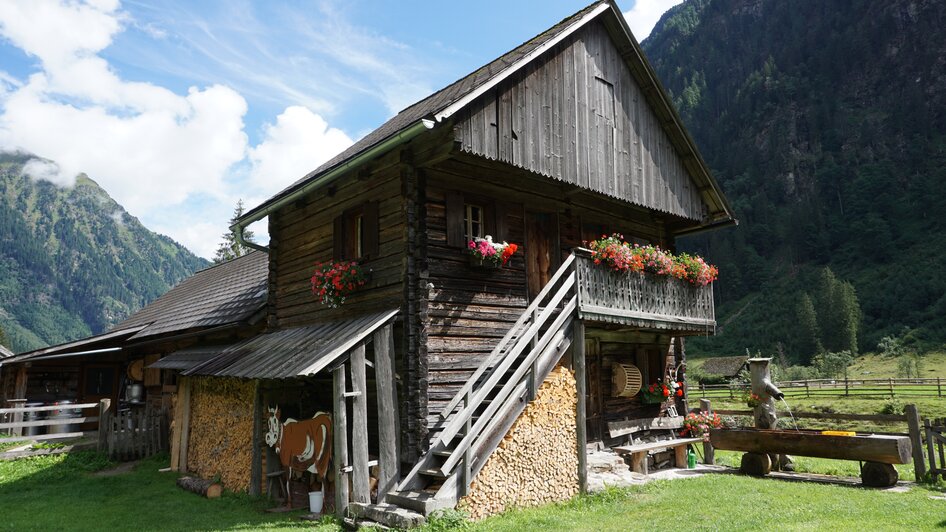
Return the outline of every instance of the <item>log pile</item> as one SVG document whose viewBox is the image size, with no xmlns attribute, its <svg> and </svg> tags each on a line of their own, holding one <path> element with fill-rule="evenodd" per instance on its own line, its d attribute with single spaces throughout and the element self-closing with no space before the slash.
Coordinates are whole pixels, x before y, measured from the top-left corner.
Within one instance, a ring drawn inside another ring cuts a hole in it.
<svg viewBox="0 0 946 532">
<path fill-rule="evenodd" d="M 218 475 L 223 484 L 233 491 L 245 491 L 249 488 L 252 456 L 254 381 L 228 378 L 193 378 L 191 394 L 191 407 L 187 462 L 187 469 L 203 478 L 213 478 Z"/>
<path fill-rule="evenodd" d="M 540 388 L 535 399 L 527 407 L 489 459 L 472 484 L 469 495 L 461 500 L 460 506 L 466 510 L 472 519 L 481 519 L 515 507 L 530 507 L 569 499 L 578 493 L 578 466 L 576 428 L 576 411 L 577 401 L 576 382 L 572 371 L 561 366 L 552 371 Z"/>
<path fill-rule="evenodd" d="M 215 482 L 212 480 L 208 480 L 186 476 L 177 479 L 177 485 L 184 490 L 201 495 L 209 499 L 213 499 L 218 498 L 222 495 L 223 487 L 220 483 Z"/>
</svg>

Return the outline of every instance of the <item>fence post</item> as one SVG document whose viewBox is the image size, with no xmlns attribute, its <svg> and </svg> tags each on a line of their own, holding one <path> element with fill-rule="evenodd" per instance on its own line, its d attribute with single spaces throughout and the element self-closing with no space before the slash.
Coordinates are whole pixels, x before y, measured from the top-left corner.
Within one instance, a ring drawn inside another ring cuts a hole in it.
<svg viewBox="0 0 946 532">
<path fill-rule="evenodd" d="M 941 378 L 939 377 L 937 377 L 937 383 L 938 393 L 938 397 L 942 397 Z"/>
<path fill-rule="evenodd" d="M 888 378 L 888 384 L 890 392 L 891 397 L 894 397 L 895 393 L 894 395 L 893 379 L 892 378 Z"/>
<path fill-rule="evenodd" d="M 905 406 L 904 413 L 908 424 L 909 434 L 913 449 L 913 457 L 916 483 L 922 482 L 926 474 L 926 467 L 924 462 L 923 449 L 923 442 L 920 430 L 920 418 L 917 408 L 915 404 L 909 404 Z"/>
<path fill-rule="evenodd" d="M 715 465 L 715 452 L 711 442 L 707 441 L 703 442 L 704 459 L 703 463 L 709 465 Z M 712 413 L 711 404 L 710 400 L 704 398 L 700 400 L 700 411 L 708 414 Z"/>
<path fill-rule="evenodd" d="M 849 384 L 848 379 L 849 378 L 845 377 L 845 396 L 848 396 L 849 394 Z"/>
<path fill-rule="evenodd" d="M 806 397 L 810 398 L 809 380 L 805 380 Z"/>
<path fill-rule="evenodd" d="M 111 399 L 106 398 L 100 400 L 99 404 L 98 421 L 98 443 L 97 448 L 99 452 L 107 452 L 107 436 L 108 428 L 110 425 L 109 421 Z"/>
<path fill-rule="evenodd" d="M 924 424 L 926 435 L 927 451 L 928 455 L 931 481 L 936 482 L 937 478 L 937 474 L 936 472 L 938 468 L 935 458 L 934 447 L 934 435 L 930 420 L 925 418 Z"/>
</svg>

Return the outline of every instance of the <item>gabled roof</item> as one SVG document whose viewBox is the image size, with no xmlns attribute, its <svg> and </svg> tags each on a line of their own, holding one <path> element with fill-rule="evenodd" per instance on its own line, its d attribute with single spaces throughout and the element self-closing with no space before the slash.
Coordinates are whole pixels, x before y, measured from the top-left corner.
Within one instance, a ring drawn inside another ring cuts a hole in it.
<svg viewBox="0 0 946 532">
<path fill-rule="evenodd" d="M 731 357 L 718 357 L 705 359 L 701 368 L 703 372 L 726 377 L 734 377 L 748 364 L 748 358 L 744 356 L 733 356 Z"/>
<path fill-rule="evenodd" d="M 234 226 L 245 226 L 264 217 L 284 202 L 333 175 L 339 169 L 378 148 L 387 148 L 392 141 L 406 141 L 423 131 L 419 124 L 431 129 L 463 108 L 480 95 L 494 87 L 585 25 L 602 16 L 611 16 L 610 23 L 618 26 L 632 52 L 625 58 L 638 64 L 637 70 L 647 77 L 648 85 L 656 89 L 646 92 L 651 104 L 662 109 L 668 120 L 662 123 L 676 142 L 682 155 L 693 158 L 698 169 L 694 177 L 705 190 L 711 204 L 721 209 L 726 219 L 712 222 L 733 221 L 732 210 L 698 151 L 692 139 L 683 127 L 679 116 L 619 10 L 612 0 L 599 0 L 588 6 L 514 49 L 448 86 L 407 108 L 333 158 L 260 205 L 247 212 Z"/>
<path fill-rule="evenodd" d="M 267 298 L 268 274 L 268 257 L 266 253 L 254 250 L 239 258 L 204 269 L 187 278 L 153 302 L 117 325 L 115 329 L 145 325 L 144 329 L 133 336 L 131 340 L 168 333 L 235 323 L 247 320 L 264 306 Z"/>
</svg>

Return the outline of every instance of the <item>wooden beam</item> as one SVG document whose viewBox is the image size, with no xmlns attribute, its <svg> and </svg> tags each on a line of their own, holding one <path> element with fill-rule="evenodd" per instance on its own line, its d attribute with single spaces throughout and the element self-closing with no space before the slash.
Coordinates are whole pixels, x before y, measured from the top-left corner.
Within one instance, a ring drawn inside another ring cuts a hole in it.
<svg viewBox="0 0 946 532">
<path fill-rule="evenodd" d="M 99 406 L 98 427 L 98 437 L 97 450 L 100 452 L 107 452 L 107 434 L 111 421 L 110 417 L 112 412 L 111 407 L 111 399 L 105 398 L 100 400 Z"/>
<path fill-rule="evenodd" d="M 179 398 L 179 406 L 182 411 L 180 434 L 179 453 L 178 471 L 183 473 L 187 472 L 187 462 L 189 435 L 190 411 L 192 378 L 188 377 L 184 377 L 178 392 L 183 395 Z"/>
<path fill-rule="evenodd" d="M 26 364 L 22 364 L 18 369 L 15 379 L 13 394 L 13 399 L 25 399 L 26 395 L 28 376 Z M 22 422 L 23 418 L 23 413 L 15 413 L 13 420 L 15 422 Z M 15 428 L 12 432 L 12 436 L 22 436 L 23 433 L 22 428 Z"/>
<path fill-rule="evenodd" d="M 368 462 L 367 404 L 366 381 L 365 344 L 360 344 L 351 351 L 350 368 L 353 390 L 361 393 L 357 396 L 352 398 L 352 412 L 353 416 L 352 425 L 352 476 L 353 502 L 360 503 L 370 503 L 370 478 Z"/>
<path fill-rule="evenodd" d="M 348 466 L 347 415 L 347 401 L 344 396 L 346 389 L 345 364 L 340 364 L 333 372 L 333 396 L 335 400 L 333 412 L 333 451 L 334 457 L 333 461 L 335 472 L 335 497 L 336 515 L 340 518 L 346 518 L 349 501 L 349 484 L 343 469 Z"/>
<path fill-rule="evenodd" d="M 399 434 L 397 405 L 398 407 L 396 384 L 394 372 L 394 345 L 392 325 L 388 324 L 373 334 L 375 375 L 377 392 L 379 428 L 379 463 L 378 486 L 378 502 L 384 502 L 385 495 L 395 488 L 400 479 L 398 446 Z"/>
<path fill-rule="evenodd" d="M 260 496 L 262 487 L 262 418 L 263 414 L 262 395 L 259 379 L 257 380 L 254 387 L 253 427 L 250 484 L 248 491 L 249 496 Z"/>
<path fill-rule="evenodd" d="M 912 447 L 909 436 L 881 435 L 859 436 L 841 436 L 825 435 L 815 431 L 764 430 L 743 429 L 711 429 L 711 441 L 714 447 L 718 449 L 764 454 L 786 454 L 834 459 L 868 461 L 892 464 L 903 464 L 910 463 L 912 456 Z"/>
<path fill-rule="evenodd" d="M 715 464 L 715 451 L 712 443 L 708 441 L 703 441 L 704 459 L 704 464 L 713 465 Z M 711 403 L 709 399 L 702 398 L 700 401 L 700 411 L 708 414 L 712 413 Z"/>
<path fill-rule="evenodd" d="M 923 450 L 923 443 L 920 430 L 920 418 L 917 408 L 915 404 L 909 404 L 905 406 L 904 413 L 907 419 L 908 429 L 911 442 L 913 455 L 915 476 L 916 482 L 920 483 L 924 481 L 927 469 L 924 461 Z M 931 469 L 935 464 L 930 464 Z"/>
<path fill-rule="evenodd" d="M 577 388 L 576 427 L 578 462 L 578 471 L 579 489 L 581 493 L 587 493 L 587 435 L 586 412 L 586 390 L 585 331 L 584 323 L 576 319 L 573 326 L 573 335 L 572 354 Z"/>
</svg>

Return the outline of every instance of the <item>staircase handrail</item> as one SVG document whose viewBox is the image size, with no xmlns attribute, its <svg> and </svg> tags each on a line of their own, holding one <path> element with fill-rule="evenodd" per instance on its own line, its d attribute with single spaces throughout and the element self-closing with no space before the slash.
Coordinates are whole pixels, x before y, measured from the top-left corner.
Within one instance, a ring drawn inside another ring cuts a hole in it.
<svg viewBox="0 0 946 532">
<path fill-rule="evenodd" d="M 475 386 L 486 371 L 493 367 L 509 343 L 521 329 L 525 323 L 533 318 L 535 312 L 541 304 L 548 296 L 558 282 L 568 271 L 572 270 L 575 259 L 575 253 L 571 253 L 566 259 L 546 285 L 523 312 L 515 323 L 487 357 L 474 372 L 440 413 L 441 423 L 443 423 L 456 408 L 464 398 L 469 390 Z"/>
</svg>

